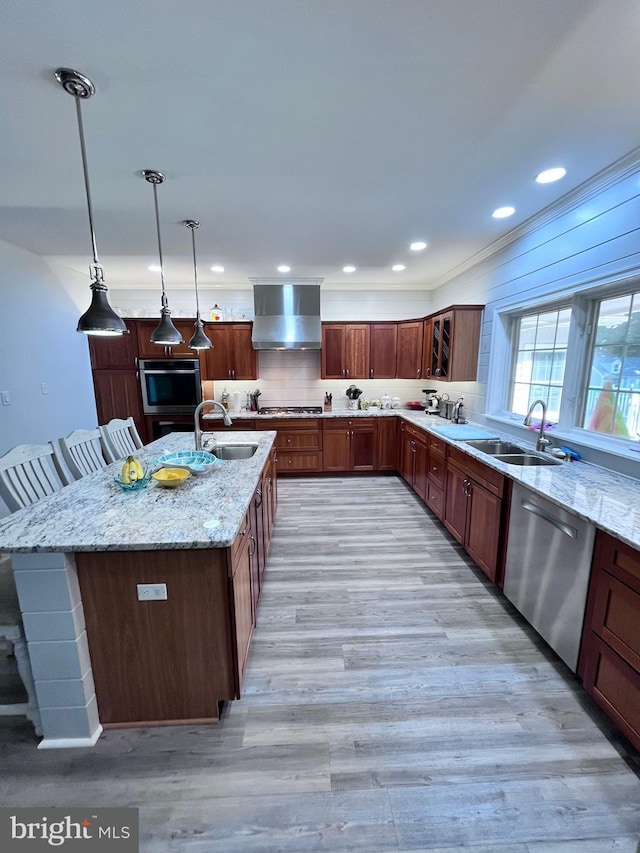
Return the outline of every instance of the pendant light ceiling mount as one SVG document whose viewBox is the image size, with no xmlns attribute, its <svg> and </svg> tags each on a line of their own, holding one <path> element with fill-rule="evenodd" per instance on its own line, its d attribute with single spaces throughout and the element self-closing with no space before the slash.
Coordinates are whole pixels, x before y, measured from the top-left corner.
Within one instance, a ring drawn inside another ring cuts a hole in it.
<svg viewBox="0 0 640 853">
<path fill-rule="evenodd" d="M 199 227 L 200 223 L 195 220 L 183 220 L 183 224 L 191 230 L 194 271 L 194 275 L 196 302 L 196 321 L 194 325 L 195 330 L 193 335 L 188 344 L 189 348 L 196 350 L 213 349 L 213 344 L 204 331 L 203 324 L 200 313 L 199 304 L 198 284 L 195 241 L 195 230 Z"/>
<path fill-rule="evenodd" d="M 75 98 L 87 205 L 93 254 L 93 261 L 90 265 L 92 299 L 89 309 L 80 317 L 76 330 L 89 335 L 104 336 L 116 336 L 130 333 L 125 323 L 110 306 L 107 297 L 107 287 L 104 281 L 104 271 L 98 257 L 93 217 L 81 106 L 81 101 L 89 99 L 95 94 L 95 87 L 88 77 L 70 68 L 58 68 L 55 72 L 55 78 L 65 91 Z"/>
<path fill-rule="evenodd" d="M 184 339 L 172 321 L 165 289 L 164 272 L 157 194 L 157 186 L 165 182 L 165 175 L 159 171 L 147 169 L 140 172 L 146 181 L 153 186 L 155 213 L 162 289 L 160 322 L 151 335 L 150 341 L 155 344 L 167 346 L 182 344 Z"/>
</svg>

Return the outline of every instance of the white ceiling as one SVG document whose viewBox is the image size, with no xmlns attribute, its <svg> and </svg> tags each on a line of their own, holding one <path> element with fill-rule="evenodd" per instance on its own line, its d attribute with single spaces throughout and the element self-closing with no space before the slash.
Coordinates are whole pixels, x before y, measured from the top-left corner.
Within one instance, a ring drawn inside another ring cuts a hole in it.
<svg viewBox="0 0 640 853">
<path fill-rule="evenodd" d="M 200 219 L 197 244 L 200 283 L 247 284 L 249 276 L 274 276 L 277 263 L 289 262 L 293 276 L 324 276 L 324 287 L 434 287 L 462 262 L 639 145 L 640 7 L 637 0 L 226 0 L 55 0 L 5 0 L 1 7 L 4 116 L 0 128 L 2 171 L 0 238 L 86 273 L 91 255 L 74 102 L 53 79 L 56 66 L 73 67 L 92 78 L 98 92 L 83 107 L 98 246 L 110 286 L 158 287 L 160 275 L 145 268 L 158 259 L 152 188 L 139 174 L 143 168 L 161 169 L 168 178 L 158 190 L 167 287 L 193 286 L 190 234 L 180 223 L 185 218 Z M 541 186 L 532 181 L 537 171 L 561 163 L 568 176 L 557 184 Z M 508 203 L 517 209 L 511 220 L 492 220 L 493 209 Z M 408 242 L 424 237 L 430 247 L 418 255 L 408 251 Z M 341 272 L 347 262 L 359 267 L 352 276 Z M 222 276 L 208 270 L 216 262 L 226 266 Z M 394 262 L 408 265 L 403 273 L 390 272 Z"/>
</svg>

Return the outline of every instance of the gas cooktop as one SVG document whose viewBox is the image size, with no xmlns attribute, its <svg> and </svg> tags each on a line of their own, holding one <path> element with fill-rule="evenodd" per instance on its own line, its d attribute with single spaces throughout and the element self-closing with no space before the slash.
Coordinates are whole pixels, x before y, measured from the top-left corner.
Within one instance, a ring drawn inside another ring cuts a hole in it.
<svg viewBox="0 0 640 853">
<path fill-rule="evenodd" d="M 322 414 L 322 406 L 271 406 L 258 409 L 258 414 Z"/>
</svg>

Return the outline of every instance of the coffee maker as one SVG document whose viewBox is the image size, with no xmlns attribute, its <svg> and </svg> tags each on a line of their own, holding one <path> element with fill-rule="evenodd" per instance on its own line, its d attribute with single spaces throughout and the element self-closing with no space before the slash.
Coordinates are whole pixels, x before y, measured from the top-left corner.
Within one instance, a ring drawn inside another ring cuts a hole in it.
<svg viewBox="0 0 640 853">
<path fill-rule="evenodd" d="M 440 400 L 435 389 L 423 389 L 423 393 L 427 395 L 427 398 L 425 406 L 425 413 L 437 415 L 440 410 Z"/>
</svg>

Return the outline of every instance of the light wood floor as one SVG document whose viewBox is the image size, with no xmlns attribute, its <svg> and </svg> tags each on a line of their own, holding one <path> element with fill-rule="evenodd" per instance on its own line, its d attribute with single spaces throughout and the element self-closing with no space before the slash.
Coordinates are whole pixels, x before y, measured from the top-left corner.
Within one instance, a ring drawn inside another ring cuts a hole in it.
<svg viewBox="0 0 640 853">
<path fill-rule="evenodd" d="M 136 806 L 140 808 L 141 850 L 147 853 L 250 853 L 254 851 L 425 851 L 486 853 L 636 853 L 640 831 L 638 754 L 629 750 L 583 693 L 578 682 L 464 555 L 429 512 L 396 477 L 285 480 L 280 483 L 280 506 L 242 701 L 226 705 L 220 726 L 108 731 L 93 750 L 36 751 L 34 733 L 22 720 L 0 719 L 0 803 L 5 806 Z"/>
</svg>

